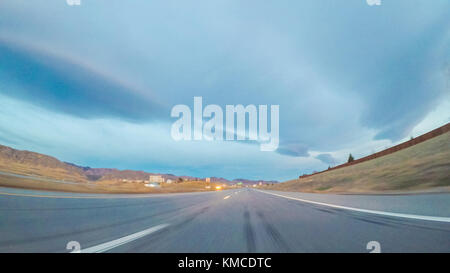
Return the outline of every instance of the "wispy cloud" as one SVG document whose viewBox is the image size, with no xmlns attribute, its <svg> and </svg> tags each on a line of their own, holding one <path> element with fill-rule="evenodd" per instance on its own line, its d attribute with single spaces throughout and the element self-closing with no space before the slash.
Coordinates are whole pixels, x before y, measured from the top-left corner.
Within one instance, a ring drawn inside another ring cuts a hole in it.
<svg viewBox="0 0 450 273">
<path fill-rule="evenodd" d="M 109 75 L 89 65 L 88 61 L 82 60 L 56 52 L 52 52 L 51 49 L 33 45 L 31 41 L 25 42 L 12 36 L 6 37 L 0 36 L 0 51 L 2 55 L 2 61 L 0 65 L 0 78 L 2 82 L 2 93 L 14 97 L 27 100 L 54 110 L 87 118 L 113 116 L 119 118 L 144 121 L 155 119 L 168 118 L 166 114 L 168 106 L 164 106 L 156 100 L 153 92 L 140 90 L 136 87 L 121 80 L 119 76 Z"/>
</svg>

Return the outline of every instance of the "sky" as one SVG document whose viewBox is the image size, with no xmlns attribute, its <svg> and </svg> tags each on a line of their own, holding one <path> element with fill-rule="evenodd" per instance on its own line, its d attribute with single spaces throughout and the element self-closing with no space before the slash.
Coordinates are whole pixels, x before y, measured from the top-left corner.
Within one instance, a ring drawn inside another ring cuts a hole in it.
<svg viewBox="0 0 450 273">
<path fill-rule="evenodd" d="M 234 0 L 200 1 L 151 1 L 81 0 L 80 6 L 70 6 L 63 0 L 0 0 L 0 144 L 50 155 L 64 161 L 91 167 L 106 167 L 201 177 L 247 178 L 283 181 L 346 162 L 349 152 L 358 158 L 381 150 L 429 131 L 450 122 L 450 2 L 446 0 L 383 0 L 379 6 L 369 6 L 365 0 L 247 1 Z M 279 105 L 280 143 L 276 152 L 260 151 L 259 145 L 244 141 L 174 141 L 169 133 L 175 119 L 169 115 L 173 106 L 183 104 L 193 107 L 194 96 L 202 96 L 203 104 L 232 105 Z"/>
</svg>

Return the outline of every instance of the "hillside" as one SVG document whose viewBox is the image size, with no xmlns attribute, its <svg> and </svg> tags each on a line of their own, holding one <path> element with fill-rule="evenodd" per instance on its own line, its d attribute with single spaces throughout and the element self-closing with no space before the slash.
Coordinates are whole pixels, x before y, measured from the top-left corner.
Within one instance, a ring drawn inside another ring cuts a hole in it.
<svg viewBox="0 0 450 273">
<path fill-rule="evenodd" d="M 189 176 L 178 176 L 171 174 L 149 173 L 150 172 L 131 170 L 120 170 L 112 168 L 92 168 L 61 161 L 53 157 L 33 152 L 17 150 L 6 146 L 0 145 L 0 172 L 9 173 L 27 176 L 35 178 L 42 178 L 67 182 L 84 183 L 92 183 L 106 185 L 118 185 L 123 182 L 127 181 L 142 182 L 148 179 L 150 175 L 160 175 L 166 179 L 170 179 L 174 181 L 187 183 L 187 181 L 201 181 L 205 179 Z M 258 184 L 260 182 L 265 184 L 277 182 L 275 181 L 264 181 L 260 180 L 256 181 L 244 179 L 239 179 L 230 181 L 224 178 L 212 177 L 210 182 L 230 185 L 234 185 L 240 182 L 244 185 Z M 0 182 L 6 183 L 6 178 L 2 176 Z M 43 179 L 38 179 L 40 184 L 44 184 Z M 11 185 L 10 181 L 7 185 Z"/>
<path fill-rule="evenodd" d="M 419 191 L 427 191 L 437 189 L 440 191 L 450 191 L 450 131 L 417 144 L 383 156 L 356 164 L 347 166 L 305 177 L 266 187 L 268 189 L 287 191 L 331 193 L 373 193 Z"/>
<path fill-rule="evenodd" d="M 0 171 L 26 175 L 47 177 L 55 179 L 68 180 L 78 182 L 86 182 L 86 177 L 82 169 L 69 164 L 64 163 L 53 157 L 33 152 L 17 150 L 6 146 L 0 145 Z"/>
</svg>

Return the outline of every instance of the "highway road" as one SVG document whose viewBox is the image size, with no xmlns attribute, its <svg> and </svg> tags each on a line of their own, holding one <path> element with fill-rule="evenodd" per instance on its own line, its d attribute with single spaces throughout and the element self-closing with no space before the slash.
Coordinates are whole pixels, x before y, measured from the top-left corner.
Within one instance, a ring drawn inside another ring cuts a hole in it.
<svg viewBox="0 0 450 273">
<path fill-rule="evenodd" d="M 450 252 L 450 194 L 431 194 L 386 196 L 344 195 L 326 195 L 264 191 L 252 189 L 238 189 L 214 192 L 152 195 L 119 195 L 81 194 L 0 188 L 0 252 L 71 252 L 66 245 L 79 245 L 83 252 L 369 252 L 366 245 L 372 241 L 379 243 L 381 252 Z"/>
</svg>

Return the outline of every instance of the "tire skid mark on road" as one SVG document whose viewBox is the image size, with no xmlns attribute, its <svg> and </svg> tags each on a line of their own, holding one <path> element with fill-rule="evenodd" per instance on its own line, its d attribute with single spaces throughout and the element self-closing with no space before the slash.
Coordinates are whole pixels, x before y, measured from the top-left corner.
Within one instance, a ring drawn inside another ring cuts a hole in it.
<svg viewBox="0 0 450 273">
<path fill-rule="evenodd" d="M 375 217 L 378 219 L 382 219 L 384 223 L 388 223 L 392 226 L 398 226 L 396 227 L 406 226 L 415 228 L 419 229 L 423 229 L 437 231 L 450 233 L 450 229 L 447 223 L 438 223 L 434 222 L 432 226 L 428 223 L 424 222 L 418 223 L 415 221 L 407 219 L 388 217 L 383 216 L 379 215 L 375 215 L 371 217 Z M 353 217 L 354 214 L 351 214 L 351 212 L 346 212 L 344 213 L 348 213 L 349 217 Z"/>
<path fill-rule="evenodd" d="M 126 220 L 117 222 L 111 224 L 103 225 L 85 229 L 62 233 L 45 236 L 36 237 L 32 238 L 28 238 L 20 240 L 12 240 L 0 241 L 0 245 L 20 245 L 35 242 L 60 238 L 68 236 L 74 237 L 79 234 L 82 234 L 88 232 L 93 232 L 98 231 L 103 229 L 116 227 L 147 220 L 157 216 L 161 216 L 162 215 L 180 211 L 180 208 L 174 208 L 169 210 L 164 211 L 160 211 L 152 214 L 141 217 Z M 195 206 L 199 204 L 195 204 L 182 208 L 184 209 L 188 209 Z"/>
<path fill-rule="evenodd" d="M 159 224 L 161 225 L 154 226 L 150 228 L 122 237 L 114 240 L 97 245 L 84 249 L 81 250 L 81 253 L 102 253 L 117 247 L 136 240 L 143 237 L 147 236 L 153 233 L 161 230 L 170 225 L 168 224 Z"/>
<path fill-rule="evenodd" d="M 336 215 L 338 214 L 344 216 L 349 217 L 356 220 L 379 225 L 393 227 L 398 227 L 405 226 L 436 231 L 450 232 L 450 229 L 446 228 L 448 224 L 444 222 L 418 222 L 413 219 L 404 218 L 387 216 L 375 214 L 362 214 L 354 211 L 342 209 L 334 208 L 328 208 L 329 210 L 334 211 Z M 322 211 L 324 209 L 319 209 L 319 205 L 310 204 L 309 207 Z"/>
<path fill-rule="evenodd" d="M 379 221 L 371 219 L 368 219 L 364 217 L 351 216 L 353 217 L 350 217 L 356 220 L 366 222 L 366 223 L 378 225 L 388 227 L 394 227 L 396 226 L 389 223 Z"/>
<path fill-rule="evenodd" d="M 246 238 L 247 246 L 247 251 L 250 252 L 254 252 L 256 248 L 254 231 L 253 230 L 251 223 L 251 217 L 247 205 L 246 207 L 243 215 L 244 219 L 244 233 Z"/>
<path fill-rule="evenodd" d="M 417 223 L 414 219 L 398 218 L 394 218 L 394 217 L 375 214 L 370 214 L 364 215 L 360 213 L 354 211 L 336 208 L 329 208 L 318 205 L 300 202 L 293 200 L 287 199 L 287 203 L 288 202 L 297 206 L 305 208 L 306 207 L 337 216 L 344 216 L 369 223 L 393 227 L 407 226 L 422 229 L 445 232 L 450 232 L 449 228 L 442 228 L 435 225 L 448 225 L 445 223 L 433 222 L 433 226 L 428 225 L 425 223 Z M 376 220 L 374 219 L 379 219 L 383 222 Z"/>
<path fill-rule="evenodd" d="M 171 230 L 176 230 L 190 223 L 200 216 L 201 215 L 207 212 L 210 208 L 210 206 L 206 206 L 193 213 L 188 217 L 182 221 L 168 228 Z"/>
<path fill-rule="evenodd" d="M 297 206 L 305 208 L 306 207 L 337 216 L 339 215 L 349 217 L 357 220 L 380 225 L 394 227 L 407 226 L 417 228 L 437 231 L 450 232 L 450 230 L 445 228 L 441 228 L 436 226 L 437 224 L 442 225 L 447 225 L 443 221 L 442 223 L 434 222 L 433 226 L 427 225 L 423 223 L 417 223 L 414 219 L 398 218 L 394 218 L 394 217 L 375 214 L 368 214 L 364 215 L 360 213 L 354 211 L 336 208 L 328 207 L 312 204 L 300 202 L 296 201 L 297 200 L 286 199 L 286 201 Z M 383 222 L 375 220 L 373 219 L 379 219 Z"/>
<path fill-rule="evenodd" d="M 319 208 L 314 208 L 317 210 L 327 213 L 331 214 L 335 214 L 338 212 L 331 210 Z"/>
<path fill-rule="evenodd" d="M 206 206 L 199 209 L 180 222 L 172 224 L 165 229 L 164 232 L 157 232 L 148 239 L 144 241 L 134 243 L 133 247 L 132 252 L 140 252 L 146 249 L 150 245 L 159 245 L 164 242 L 174 234 L 187 225 L 192 222 L 200 216 L 207 212 L 210 208 L 210 206 Z"/>
<path fill-rule="evenodd" d="M 263 212 L 261 211 L 257 211 L 258 216 L 261 220 L 263 224 L 266 231 L 280 249 L 281 250 L 285 252 L 289 252 L 290 248 L 287 243 L 283 238 L 281 234 L 272 224 L 268 222 Z"/>
<path fill-rule="evenodd" d="M 335 209 L 344 210 L 354 211 L 356 212 L 377 215 L 381 215 L 385 216 L 402 218 L 426 221 L 445 222 L 450 222 L 450 217 L 433 216 L 421 215 L 410 214 L 391 212 L 381 211 L 351 207 L 320 202 L 309 200 L 293 197 L 265 191 L 259 190 L 256 191 L 271 195 L 281 197 L 288 199 L 295 200 L 306 203 L 323 206 L 330 207 Z"/>
</svg>

